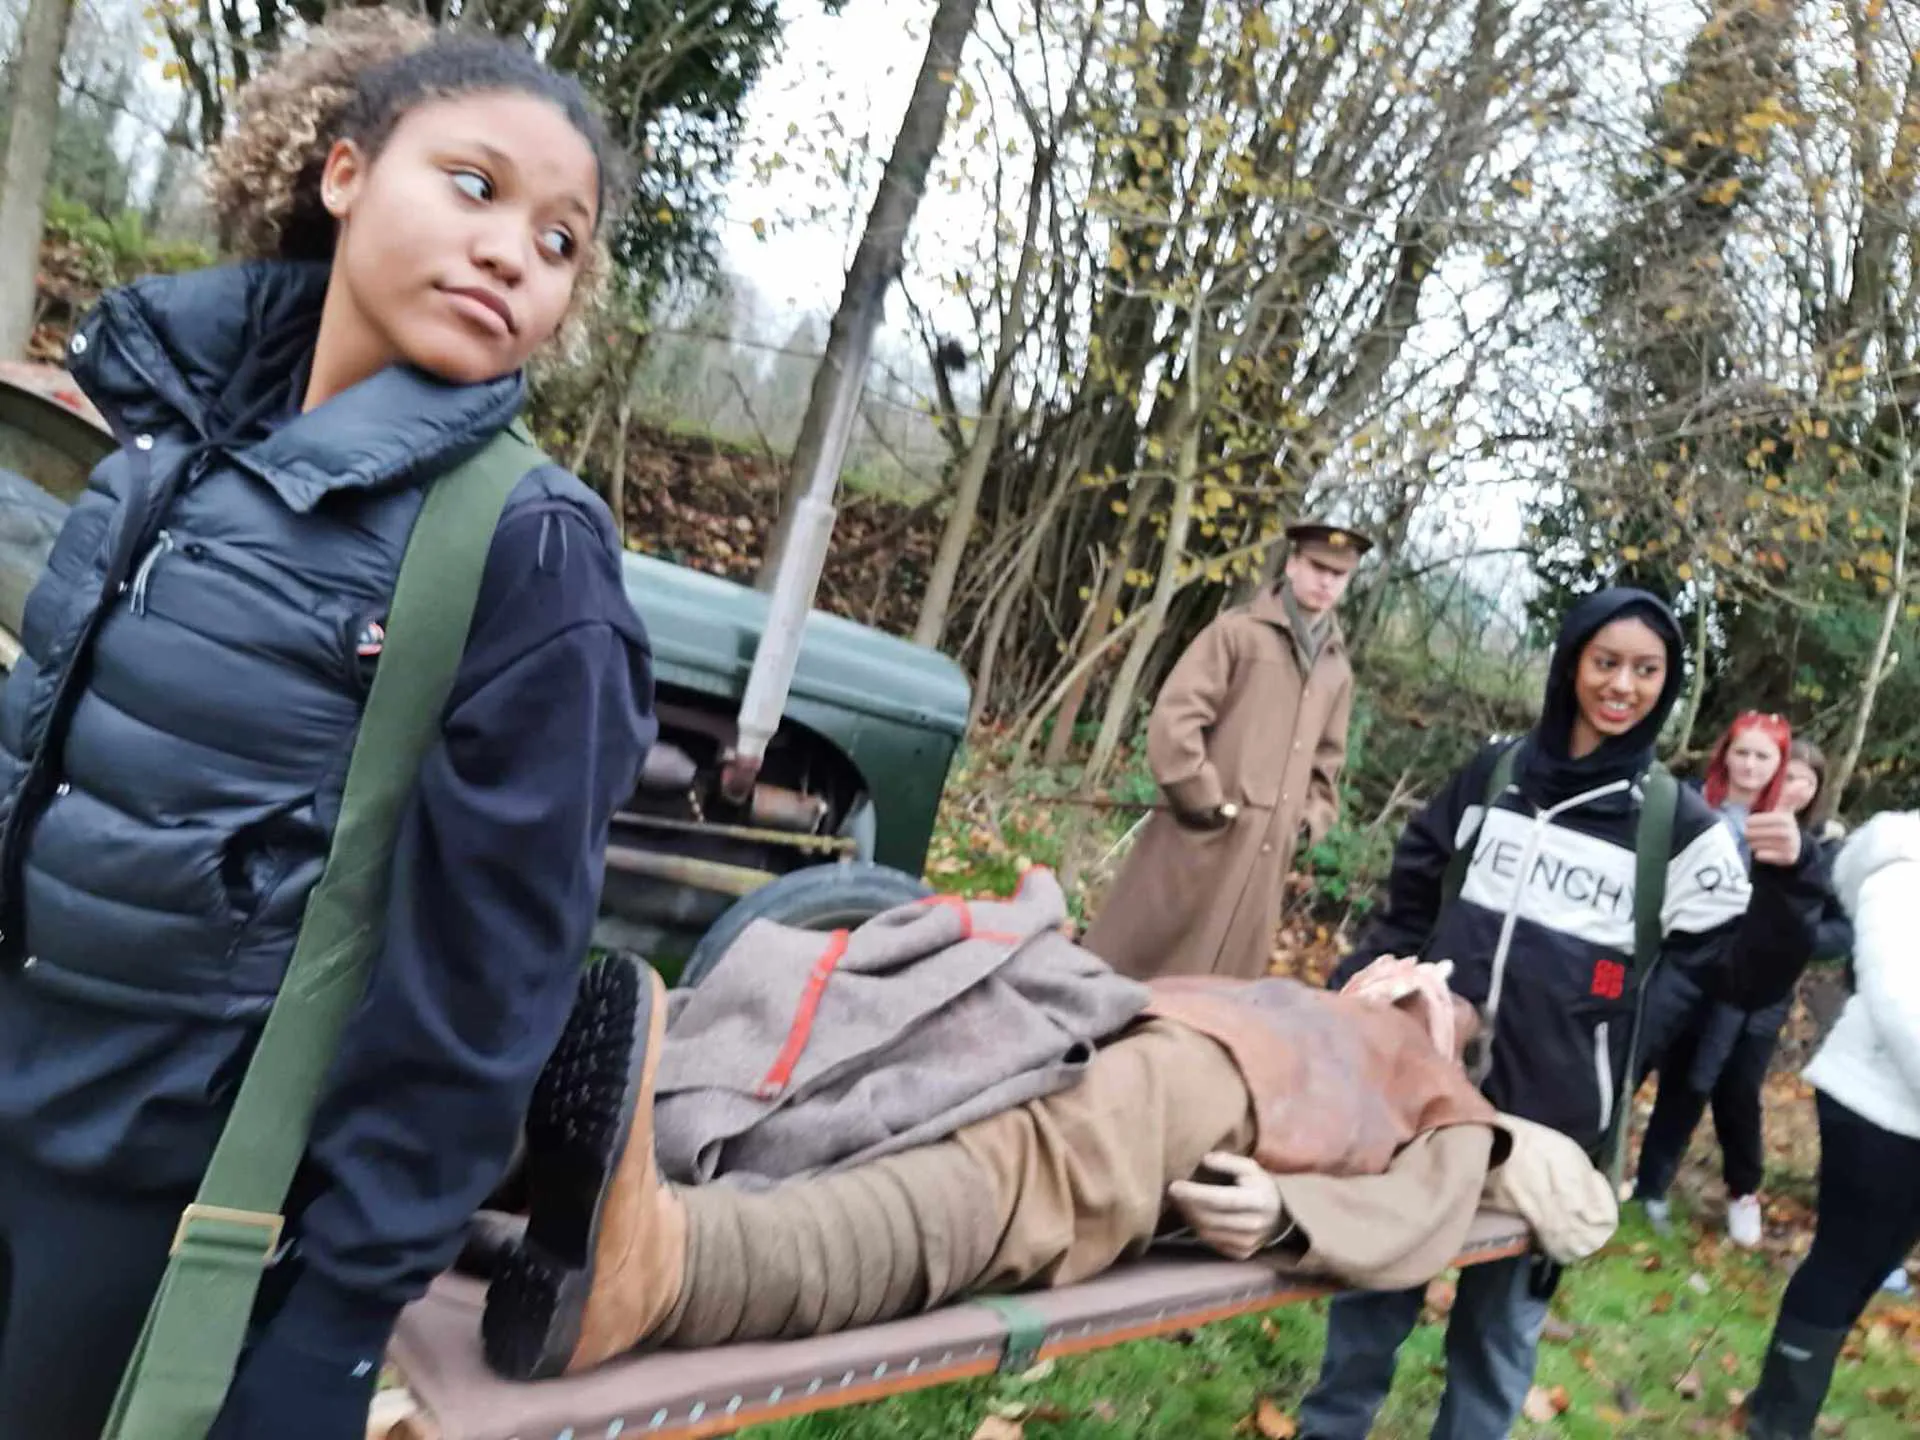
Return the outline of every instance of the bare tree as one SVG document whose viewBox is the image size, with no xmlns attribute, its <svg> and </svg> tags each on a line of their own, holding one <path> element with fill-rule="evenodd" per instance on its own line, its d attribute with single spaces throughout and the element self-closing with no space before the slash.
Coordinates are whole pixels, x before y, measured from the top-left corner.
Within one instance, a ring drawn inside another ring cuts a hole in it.
<svg viewBox="0 0 1920 1440">
<path fill-rule="evenodd" d="M 780 521 L 768 545 L 756 582 L 762 590 L 772 589 L 800 501 L 811 490 L 830 497 L 855 420 L 885 296 L 900 273 L 906 239 L 945 129 L 947 111 L 965 44 L 973 26 L 978 0 L 941 0 L 932 19 L 926 52 L 831 325 L 826 350 L 815 377 L 808 407 L 795 448 Z"/>
<path fill-rule="evenodd" d="M 5 156 L 0 161 L 0 358 L 23 357 L 31 336 L 36 305 L 36 281 L 48 183 L 60 102 L 60 67 L 73 14 L 73 0 L 31 0 L 20 28 L 18 45 L 12 66 L 13 80 Z"/>
</svg>

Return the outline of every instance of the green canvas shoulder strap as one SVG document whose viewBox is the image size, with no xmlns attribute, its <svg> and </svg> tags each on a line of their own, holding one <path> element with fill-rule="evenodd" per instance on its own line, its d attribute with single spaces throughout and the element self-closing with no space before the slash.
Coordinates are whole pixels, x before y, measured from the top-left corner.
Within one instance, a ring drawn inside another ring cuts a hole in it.
<svg viewBox="0 0 1920 1440">
<path fill-rule="evenodd" d="M 1480 825 L 1455 848 L 1443 875 L 1441 909 L 1452 903 L 1460 894 L 1476 847 L 1480 829 L 1485 825 L 1485 813 L 1490 812 L 1513 781 L 1520 745 L 1517 740 L 1504 748 L 1498 757 L 1489 777 L 1483 799 L 1483 813 Z"/>
<path fill-rule="evenodd" d="M 308 1139 L 313 1114 L 346 1021 L 358 1003 L 384 926 L 394 837 L 422 761 L 435 738 L 465 646 L 494 531 L 510 491 L 545 458 L 517 423 L 431 486 L 408 541 L 397 579 L 382 652 L 352 751 L 338 820 L 323 875 L 309 898 L 289 967 L 193 1204 L 182 1213 L 166 1270 L 118 1392 L 103 1440 L 205 1440 L 230 1387 L 264 1270 L 279 1245 L 286 1196 Z"/>
<path fill-rule="evenodd" d="M 1658 965 L 1663 941 L 1662 917 L 1679 795 L 1678 781 L 1664 766 L 1656 762 L 1645 778 L 1635 844 L 1634 939 L 1632 969 L 1636 999 L 1624 1072 L 1603 1152 L 1616 1192 L 1624 1177 L 1626 1145 L 1650 981 Z"/>
</svg>

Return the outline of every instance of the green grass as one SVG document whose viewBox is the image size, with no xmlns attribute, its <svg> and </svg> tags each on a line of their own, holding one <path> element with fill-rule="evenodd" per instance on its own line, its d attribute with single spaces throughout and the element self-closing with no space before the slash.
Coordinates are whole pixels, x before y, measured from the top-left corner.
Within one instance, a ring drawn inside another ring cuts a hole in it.
<svg viewBox="0 0 1920 1440">
<path fill-rule="evenodd" d="M 1564 1436 L 1573 1440 L 1730 1434 L 1733 1409 L 1753 1382 L 1786 1273 L 1781 1260 L 1735 1252 L 1683 1222 L 1670 1240 L 1653 1236 L 1631 1208 L 1621 1231 L 1603 1255 L 1569 1272 L 1553 1305 L 1556 1327 L 1542 1349 L 1536 1384 L 1549 1393 L 1564 1387 L 1566 1410 L 1550 1423 L 1521 1420 L 1516 1436 Z M 1324 1333 L 1324 1301 L 1214 1326 L 1175 1340 L 1146 1341 L 1052 1365 L 1030 1380 L 999 1378 L 948 1386 L 887 1402 L 792 1420 L 744 1432 L 758 1440 L 914 1440 L 969 1436 L 992 1413 L 1020 1418 L 1028 1440 L 1172 1440 L 1229 1435 L 1241 1429 L 1264 1396 L 1289 1416 L 1317 1370 Z M 1823 1431 L 1857 1440 L 1901 1440 L 1920 1432 L 1919 1330 L 1902 1331 L 1912 1309 L 1877 1299 L 1855 1339 L 1860 1356 L 1842 1366 L 1823 1421 Z M 1374 1434 L 1382 1440 L 1413 1440 L 1427 1434 L 1441 1391 L 1444 1327 L 1430 1311 L 1403 1349 L 1397 1382 Z M 1691 1398 L 1676 1386 L 1697 1353 L 1698 1386 Z"/>
</svg>

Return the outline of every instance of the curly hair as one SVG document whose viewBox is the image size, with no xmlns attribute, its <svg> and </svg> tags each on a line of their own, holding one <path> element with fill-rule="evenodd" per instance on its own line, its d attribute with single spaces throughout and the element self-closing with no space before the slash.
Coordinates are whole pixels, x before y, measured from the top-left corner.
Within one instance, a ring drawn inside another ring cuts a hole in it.
<svg viewBox="0 0 1920 1440">
<path fill-rule="evenodd" d="M 333 144 L 347 138 L 375 159 L 404 115 L 426 101 L 468 94 L 506 92 L 533 96 L 555 104 L 592 148 L 598 167 L 597 217 L 604 217 L 606 197 L 617 181 L 618 158 L 604 126 L 578 82 L 546 67 L 529 50 L 492 37 L 445 34 L 415 15 L 384 7 L 343 11 L 312 31 L 303 47 L 287 52 L 240 91 L 232 126 L 211 157 L 207 183 L 223 248 L 248 257 L 327 260 L 334 253 L 337 225 L 320 200 L 320 178 Z M 576 313 L 591 299 L 606 267 L 604 248 L 597 242 L 586 247 L 576 288 Z"/>
</svg>

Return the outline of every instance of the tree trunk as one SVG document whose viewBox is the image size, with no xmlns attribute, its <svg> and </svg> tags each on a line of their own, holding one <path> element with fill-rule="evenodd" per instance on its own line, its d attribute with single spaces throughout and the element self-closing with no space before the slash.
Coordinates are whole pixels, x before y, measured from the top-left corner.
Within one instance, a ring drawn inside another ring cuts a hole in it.
<svg viewBox="0 0 1920 1440">
<path fill-rule="evenodd" d="M 1707 685 L 1708 601 L 1711 592 L 1703 581 L 1696 580 L 1694 591 L 1694 634 L 1693 655 L 1695 671 L 1687 700 L 1682 730 L 1673 752 L 1675 761 L 1685 760 L 1691 753 L 1693 740 Z"/>
<path fill-rule="evenodd" d="M 800 499 L 812 489 L 830 499 L 855 419 L 886 294 L 902 267 L 904 244 L 944 131 L 947 109 L 965 41 L 972 30 L 978 0 L 941 0 L 932 20 L 926 53 L 829 331 L 828 345 L 814 376 L 808 406 L 794 450 L 780 519 L 756 578 L 757 588 L 771 592 Z"/>
<path fill-rule="evenodd" d="M 1171 508 L 1157 576 L 1147 618 L 1133 638 L 1114 681 L 1082 783 L 1089 790 L 1097 786 L 1121 745 L 1140 679 L 1153 646 L 1158 639 L 1173 598 L 1178 589 L 1179 569 L 1192 516 L 1195 474 L 1198 467 L 1199 427 L 1190 414 L 1183 425 Z"/>
<path fill-rule="evenodd" d="M 1115 548 L 1112 562 L 1100 582 L 1088 632 L 1076 665 L 1105 648 L 1126 575 L 1131 566 L 1139 511 L 1129 514 L 1128 524 Z M 1080 712 L 1092 680 L 1093 666 L 1087 665 L 1063 695 L 1042 760 L 1044 766 L 1058 766 L 1066 760 Z M 1044 717 L 1043 712 L 1035 717 L 1036 726 Z"/>
<path fill-rule="evenodd" d="M 1815 821 L 1824 822 L 1832 817 L 1858 765 L 1879 688 L 1892 668 L 1888 660 L 1892 639 L 1904 601 L 1906 563 L 1914 481 L 1913 456 L 1904 438 L 1898 449 L 1900 499 L 1892 571 L 1881 624 L 1867 670 L 1862 679 L 1852 727 L 1844 750 L 1834 767 L 1816 807 Z"/>
<path fill-rule="evenodd" d="M 73 0 L 29 0 L 11 70 L 13 79 L 6 150 L 0 161 L 0 359 L 23 358 L 30 340 L 37 301 L 37 275 L 47 188 L 58 116 L 60 68 L 73 11 Z"/>
<path fill-rule="evenodd" d="M 987 471 L 996 449 L 1013 388 L 1014 360 L 1026 330 L 1026 296 L 1039 262 L 1038 227 L 1045 201 L 1050 157 L 1037 157 L 1028 194 L 1023 242 L 999 336 L 984 411 L 960 467 L 952 505 L 930 575 L 913 636 L 915 643 L 935 648 L 944 635 L 955 584 L 974 527 Z"/>
</svg>

